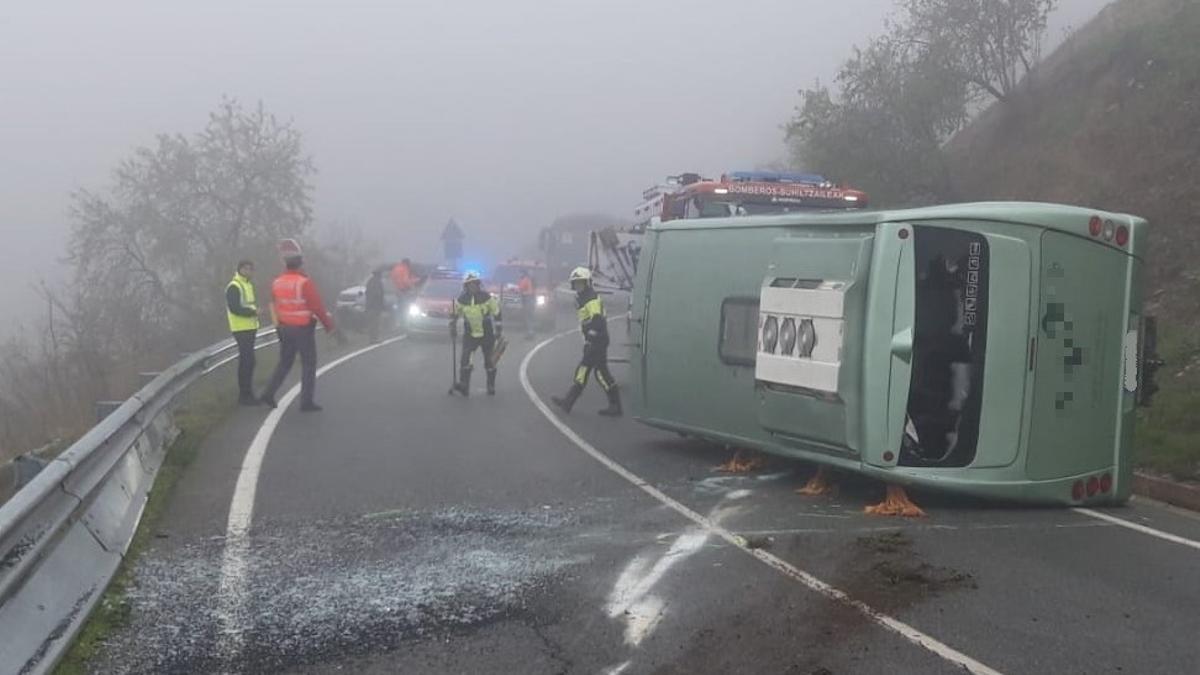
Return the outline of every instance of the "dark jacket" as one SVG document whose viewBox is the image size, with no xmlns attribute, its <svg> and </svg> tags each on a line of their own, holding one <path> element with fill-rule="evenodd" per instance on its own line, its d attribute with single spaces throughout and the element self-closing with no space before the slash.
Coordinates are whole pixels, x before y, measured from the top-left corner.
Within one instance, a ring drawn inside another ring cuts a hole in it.
<svg viewBox="0 0 1200 675">
<path fill-rule="evenodd" d="M 383 311 L 385 308 L 385 301 L 383 283 L 381 275 L 372 275 L 368 280 L 365 287 L 365 309 L 369 311 Z"/>
<path fill-rule="evenodd" d="M 609 343 L 609 336 L 603 304 L 595 290 L 590 286 L 576 294 L 577 313 L 581 328 L 586 344 L 593 348 L 606 348 Z"/>
<path fill-rule="evenodd" d="M 225 295 L 227 307 L 230 312 L 237 316 L 250 317 L 257 315 L 257 311 L 247 307 L 243 304 L 241 294 L 237 286 L 231 284 L 227 287 Z"/>
</svg>

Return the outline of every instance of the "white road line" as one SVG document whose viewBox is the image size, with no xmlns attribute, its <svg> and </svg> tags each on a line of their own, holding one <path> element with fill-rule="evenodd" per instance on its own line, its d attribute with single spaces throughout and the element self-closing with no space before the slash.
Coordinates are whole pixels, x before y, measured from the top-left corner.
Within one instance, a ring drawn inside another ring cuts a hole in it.
<svg viewBox="0 0 1200 675">
<path fill-rule="evenodd" d="M 296 384 L 279 399 L 277 407 L 269 412 L 246 450 L 231 501 L 227 524 L 218 597 L 217 619 L 221 623 L 218 649 L 223 657 L 232 658 L 240 654 L 243 644 L 246 577 L 248 567 L 249 539 L 248 533 L 252 520 L 258 481 L 265 453 L 279 422 L 289 406 L 300 393 L 300 385 Z M 354 358 L 384 346 L 404 339 L 408 335 L 400 335 L 347 354 L 319 368 L 316 373 L 317 377 Z"/>
<path fill-rule="evenodd" d="M 533 389 L 528 377 L 528 366 L 534 356 L 544 347 L 567 333 L 562 333 L 541 342 L 526 354 L 520 365 L 519 379 L 529 398 L 539 410 L 558 430 L 578 447 L 608 469 L 707 531 L 790 578 L 827 598 L 851 607 L 879 625 L 899 635 L 939 657 L 976 675 L 1000 675 L 1000 672 L 960 652 L 917 629 L 852 598 L 844 592 L 760 548 L 750 548 L 744 539 L 670 497 L 590 444 L 558 417 Z"/>
<path fill-rule="evenodd" d="M 1078 513 L 1155 537 L 1181 545 L 1200 550 L 1200 541 L 1190 539 L 1136 523 L 1088 508 L 1077 507 L 1072 510 Z"/>
<path fill-rule="evenodd" d="M 1075 522 L 1071 523 L 1025 524 L 958 525 L 907 525 L 845 528 L 796 528 L 753 530 L 738 530 L 744 536 L 765 536 L 799 534 L 866 534 L 923 531 L 952 532 L 959 531 L 967 532 L 1016 530 L 1021 531 L 1063 529 L 1108 528 L 1112 524 L 1101 522 Z"/>
</svg>

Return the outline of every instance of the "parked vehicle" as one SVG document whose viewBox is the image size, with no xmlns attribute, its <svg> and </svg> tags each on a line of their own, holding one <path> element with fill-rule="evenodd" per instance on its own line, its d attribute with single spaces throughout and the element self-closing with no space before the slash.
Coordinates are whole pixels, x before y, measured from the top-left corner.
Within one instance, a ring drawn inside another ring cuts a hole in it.
<svg viewBox="0 0 1200 675">
<path fill-rule="evenodd" d="M 369 275 L 361 284 L 344 289 L 337 296 L 334 308 L 336 324 L 345 329 L 356 332 L 364 332 L 366 328 L 366 314 L 365 310 L 366 284 L 369 279 Z M 389 281 L 383 283 L 385 304 L 388 309 L 381 317 L 380 331 L 386 333 L 394 330 L 403 323 L 399 298 Z"/>
<path fill-rule="evenodd" d="M 503 316 L 507 322 L 525 323 L 524 309 L 518 287 L 518 283 L 522 271 L 528 271 L 535 284 L 534 325 L 541 331 L 552 331 L 556 324 L 556 298 L 547 285 L 547 270 L 545 264 L 535 261 L 510 260 L 495 267 L 491 276 L 484 280 L 486 288 L 501 300 Z"/>
<path fill-rule="evenodd" d="M 453 303 L 462 291 L 462 274 L 447 275 L 443 273 L 435 275 L 426 282 L 409 306 L 407 321 L 407 329 L 410 334 L 432 336 L 448 336 L 448 326 L 452 313 Z"/>
</svg>

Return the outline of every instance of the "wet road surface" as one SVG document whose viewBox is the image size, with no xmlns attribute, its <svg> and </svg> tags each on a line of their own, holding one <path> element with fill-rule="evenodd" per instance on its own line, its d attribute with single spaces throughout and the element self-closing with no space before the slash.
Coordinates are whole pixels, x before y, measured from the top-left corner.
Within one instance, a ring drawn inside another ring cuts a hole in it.
<svg viewBox="0 0 1200 675">
<path fill-rule="evenodd" d="M 883 519 L 862 515 L 862 507 L 881 496 L 879 485 L 848 480 L 834 497 L 808 498 L 794 494 L 812 468 L 777 460 L 749 475 L 727 476 L 714 471 L 725 451 L 623 420 L 601 419 L 602 395 L 591 387 L 565 422 L 571 438 L 547 419 L 520 382 L 520 365 L 533 344 L 516 339 L 502 363 L 497 397 L 448 398 L 449 346 L 438 340 L 401 340 L 348 360 L 320 377 L 317 398 L 327 408 L 315 416 L 287 410 L 265 445 L 246 536 L 234 542 L 227 528 L 247 449 L 261 432 L 267 411 L 242 409 L 212 436 L 178 488 L 153 544 L 135 567 L 128 625 L 115 633 L 90 667 L 96 673 L 282 672 L 296 673 L 936 673 L 975 672 L 1028 673 L 1189 673 L 1199 664 L 1200 550 L 1068 510 L 1017 508 L 925 497 L 927 520 Z M 528 359 L 526 377 L 534 396 L 544 400 L 566 388 L 579 350 L 578 336 L 566 335 L 543 345 Z M 1109 514 L 1200 542 L 1200 518 L 1138 502 Z M 581 442 L 629 473 L 623 476 L 582 449 Z M 838 601 L 840 591 L 863 605 Z"/>
</svg>

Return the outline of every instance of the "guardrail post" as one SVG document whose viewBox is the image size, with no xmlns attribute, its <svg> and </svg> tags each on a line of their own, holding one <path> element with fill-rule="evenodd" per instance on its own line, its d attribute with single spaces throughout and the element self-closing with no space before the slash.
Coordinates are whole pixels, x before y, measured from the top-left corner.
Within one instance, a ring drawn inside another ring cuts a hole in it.
<svg viewBox="0 0 1200 675">
<path fill-rule="evenodd" d="M 12 461 L 14 472 L 13 476 L 14 480 L 14 490 L 19 490 L 31 481 L 49 462 L 49 460 L 44 459 L 31 452 L 17 456 Z"/>
<path fill-rule="evenodd" d="M 97 424 L 104 419 L 124 403 L 124 401 L 98 401 L 95 405 L 96 416 Z"/>
</svg>

